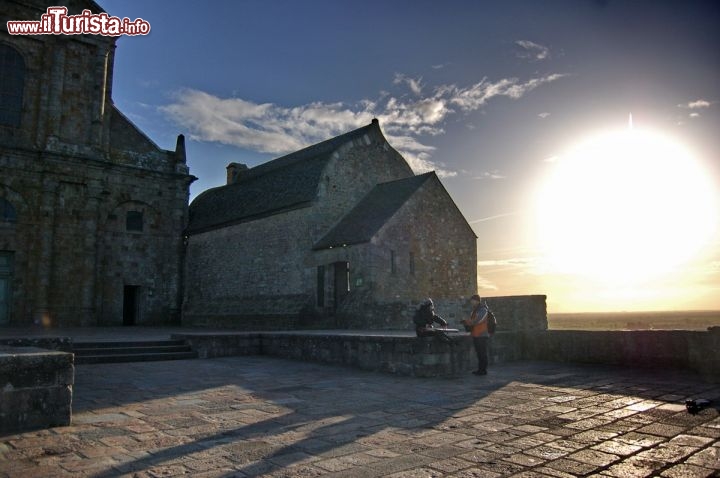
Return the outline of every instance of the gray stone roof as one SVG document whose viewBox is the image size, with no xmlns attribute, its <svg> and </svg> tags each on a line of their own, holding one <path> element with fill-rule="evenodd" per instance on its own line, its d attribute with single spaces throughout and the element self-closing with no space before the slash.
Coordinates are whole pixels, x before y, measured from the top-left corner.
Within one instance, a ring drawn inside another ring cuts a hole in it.
<svg viewBox="0 0 720 478">
<path fill-rule="evenodd" d="M 352 139 L 362 137 L 374 128 L 380 129 L 376 119 L 368 125 L 260 165 L 243 172 L 241 178 L 234 183 L 210 189 L 199 195 L 190 205 L 188 232 L 197 232 L 268 216 L 285 211 L 309 206 L 317 195 L 318 186 L 324 169 L 335 150 Z"/>
<path fill-rule="evenodd" d="M 433 172 L 379 184 L 374 187 L 344 218 L 313 246 L 315 250 L 339 246 L 365 243 L 370 241 L 380 229 L 430 177 L 436 176 Z"/>
</svg>

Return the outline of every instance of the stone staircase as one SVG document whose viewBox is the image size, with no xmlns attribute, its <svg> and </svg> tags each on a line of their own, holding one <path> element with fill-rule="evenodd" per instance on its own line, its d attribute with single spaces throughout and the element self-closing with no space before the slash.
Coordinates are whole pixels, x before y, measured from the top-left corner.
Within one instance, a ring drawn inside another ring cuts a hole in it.
<svg viewBox="0 0 720 478">
<path fill-rule="evenodd" d="M 154 340 L 152 341 L 126 341 L 104 342 L 77 342 L 72 345 L 76 364 L 118 363 L 123 362 L 136 362 L 170 360 L 193 359 L 199 357 L 184 340 Z"/>
</svg>

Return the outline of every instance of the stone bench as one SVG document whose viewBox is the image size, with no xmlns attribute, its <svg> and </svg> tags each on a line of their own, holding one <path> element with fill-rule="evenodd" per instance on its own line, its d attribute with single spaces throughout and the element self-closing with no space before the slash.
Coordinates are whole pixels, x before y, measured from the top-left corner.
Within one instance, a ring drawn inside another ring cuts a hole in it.
<svg viewBox="0 0 720 478">
<path fill-rule="evenodd" d="M 48 350 L 34 347 L 17 347 L 0 345 L 0 433 L 20 431 L 57 426 L 70 425 L 72 413 L 71 409 L 74 378 L 74 357 L 72 353 Z"/>
</svg>

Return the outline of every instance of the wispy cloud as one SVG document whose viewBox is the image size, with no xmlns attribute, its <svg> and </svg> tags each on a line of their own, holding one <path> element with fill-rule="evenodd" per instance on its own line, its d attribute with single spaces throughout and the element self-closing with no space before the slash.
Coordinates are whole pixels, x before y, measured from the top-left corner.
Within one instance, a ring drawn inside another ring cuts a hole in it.
<svg viewBox="0 0 720 478">
<path fill-rule="evenodd" d="M 551 115 L 551 113 L 547 112 L 542 112 L 537 115 L 537 116 L 541 118 L 541 119 L 545 119 Z"/>
<path fill-rule="evenodd" d="M 500 179 L 504 179 L 507 177 L 499 173 L 499 171 L 495 170 L 491 172 L 485 172 L 480 175 L 474 177 L 474 179 L 481 179 L 479 180 L 487 179 L 496 180 Z"/>
<path fill-rule="evenodd" d="M 406 86 L 414 95 L 397 97 L 386 92 L 380 93 L 378 99 L 364 99 L 354 103 L 313 102 L 291 107 L 270 103 L 259 103 L 240 98 L 223 98 L 197 89 L 187 88 L 175 92 L 170 103 L 159 108 L 169 119 L 185 129 L 193 140 L 223 143 L 264 153 L 284 154 L 343 133 L 369 123 L 373 117 L 377 117 L 389 142 L 403 154 L 415 172 L 434 170 L 443 177 L 456 175 L 441 163 L 431 159 L 436 147 L 427 143 L 427 138 L 444 134 L 443 122 L 451 115 L 478 110 L 493 98 L 502 97 L 517 99 L 540 86 L 563 78 L 564 74 L 551 74 L 521 81 L 517 78 L 505 78 L 494 81 L 485 78 L 478 82 L 465 87 L 447 84 L 429 88 L 421 83 L 421 79 L 413 79 L 403 75 L 395 75 L 394 82 Z"/>
<path fill-rule="evenodd" d="M 498 286 L 496 285 L 488 279 L 478 275 L 477 277 L 478 287 L 479 290 L 491 290 L 496 291 L 498 290 Z"/>
<path fill-rule="evenodd" d="M 518 58 L 528 59 L 536 61 L 544 60 L 550 57 L 550 49 L 547 47 L 531 41 L 525 40 L 519 40 L 514 42 L 519 48 L 516 54 Z"/>
<path fill-rule="evenodd" d="M 487 267 L 508 266 L 512 266 L 523 267 L 531 265 L 535 262 L 534 259 L 528 258 L 509 258 L 511 259 L 487 260 L 478 260 L 477 263 L 478 267 Z"/>
<path fill-rule="evenodd" d="M 504 213 L 496 215 L 495 215 L 482 218 L 470 221 L 469 220 L 469 224 L 474 224 L 478 223 L 485 222 L 501 218 L 515 215 L 517 213 Z"/>
<path fill-rule="evenodd" d="M 554 156 L 547 157 L 542 160 L 543 162 L 548 163 L 555 163 L 557 162 L 559 158 L 557 155 L 552 155 Z"/>
<path fill-rule="evenodd" d="M 691 102 L 678 104 L 677 106 L 681 108 L 696 109 L 708 108 L 711 104 L 711 102 L 703 99 L 699 99 Z"/>
</svg>

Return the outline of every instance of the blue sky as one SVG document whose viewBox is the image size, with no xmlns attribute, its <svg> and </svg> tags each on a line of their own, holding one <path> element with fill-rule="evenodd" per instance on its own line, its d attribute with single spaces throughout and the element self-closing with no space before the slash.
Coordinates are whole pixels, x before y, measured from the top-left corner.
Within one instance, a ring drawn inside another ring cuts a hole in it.
<svg viewBox="0 0 720 478">
<path fill-rule="evenodd" d="M 149 20 L 153 31 L 146 37 L 120 38 L 116 55 L 112 96 L 120 109 L 163 148 L 173 149 L 177 133 L 187 134 L 190 171 L 199 178 L 192 187 L 192 196 L 224 182 L 225 165 L 232 160 L 253 165 L 365 124 L 377 115 L 387 137 L 418 172 L 435 169 L 479 236 L 481 292 L 489 295 L 547 293 L 552 311 L 603 309 L 587 289 L 575 289 L 576 279 L 538 272 L 537 261 L 543 258 L 530 232 L 533 193 L 561 153 L 578 139 L 600 130 L 624 126 L 631 111 L 635 125 L 660 131 L 693 150 L 716 187 L 720 177 L 720 6 L 719 2 L 679 1 L 390 1 L 172 1 L 99 0 L 99 4 L 111 15 Z M 689 263 L 682 284 L 657 276 L 652 285 L 666 300 L 658 302 L 628 297 L 608 309 L 720 308 L 720 260 L 717 233 L 706 250 Z M 694 290 L 668 300 L 666 291 Z"/>
</svg>

